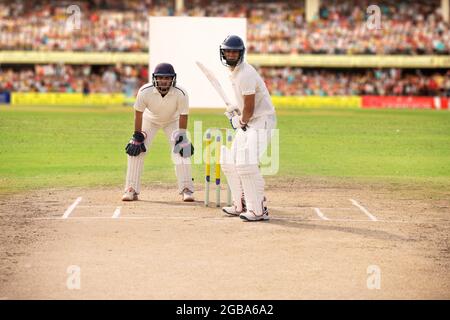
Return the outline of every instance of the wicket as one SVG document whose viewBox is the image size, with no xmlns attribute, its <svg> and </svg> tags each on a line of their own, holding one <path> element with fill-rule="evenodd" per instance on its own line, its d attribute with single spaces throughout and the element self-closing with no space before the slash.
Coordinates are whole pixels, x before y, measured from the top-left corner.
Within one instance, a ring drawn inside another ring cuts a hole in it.
<svg viewBox="0 0 450 320">
<path fill-rule="evenodd" d="M 223 128 L 211 128 L 206 131 L 205 145 L 206 143 L 205 150 L 206 154 L 205 165 L 205 206 L 208 206 L 210 201 L 209 194 L 210 190 L 211 170 L 211 154 L 212 132 L 216 132 L 215 139 L 214 158 L 215 164 L 214 169 L 215 167 L 214 173 L 216 188 L 216 207 L 220 207 L 220 202 L 221 192 L 220 188 L 221 178 L 220 169 L 221 171 L 220 160 L 220 154 L 222 143 L 222 133 L 225 133 L 226 137 L 226 148 L 230 149 L 232 143 L 233 137 L 231 129 Z M 232 201 L 231 200 L 231 191 L 228 184 L 227 187 L 227 205 L 230 206 Z"/>
</svg>

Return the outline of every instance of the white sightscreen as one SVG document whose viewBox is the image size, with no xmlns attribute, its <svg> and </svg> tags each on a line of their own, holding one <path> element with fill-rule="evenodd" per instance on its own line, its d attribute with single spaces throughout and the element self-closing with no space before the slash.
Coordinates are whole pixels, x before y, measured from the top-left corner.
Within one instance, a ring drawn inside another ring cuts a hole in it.
<svg viewBox="0 0 450 320">
<path fill-rule="evenodd" d="M 189 95 L 191 107 L 208 107 L 225 108 L 225 104 L 195 63 L 195 61 L 199 61 L 212 70 L 222 85 L 231 102 L 235 103 L 235 98 L 229 81 L 226 67 L 221 64 L 219 54 L 219 46 L 228 35 L 233 34 L 240 36 L 246 44 L 246 18 L 182 17 L 149 17 L 149 68 L 150 78 L 155 66 L 162 62 L 167 62 L 173 65 L 177 74 L 177 84 L 185 88 Z"/>
</svg>

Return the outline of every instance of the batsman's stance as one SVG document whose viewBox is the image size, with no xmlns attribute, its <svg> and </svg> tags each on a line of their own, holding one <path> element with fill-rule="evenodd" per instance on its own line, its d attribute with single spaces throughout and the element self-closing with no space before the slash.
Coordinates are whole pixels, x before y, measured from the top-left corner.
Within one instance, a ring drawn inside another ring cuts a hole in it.
<svg viewBox="0 0 450 320">
<path fill-rule="evenodd" d="M 232 34 L 224 40 L 220 47 L 220 58 L 222 63 L 230 69 L 229 77 L 235 94 L 239 112 L 226 113 L 233 128 L 237 130 L 231 149 L 228 153 L 226 149 L 222 148 L 221 160 L 223 172 L 226 176 L 232 193 L 233 203 L 232 207 L 224 207 L 223 211 L 228 214 L 238 216 L 247 221 L 269 220 L 269 214 L 264 202 L 264 180 L 259 168 L 260 159 L 266 150 L 271 137 L 272 131 L 276 126 L 276 117 L 269 93 L 264 82 L 253 66 L 244 61 L 245 47 L 241 38 Z"/>
<path fill-rule="evenodd" d="M 172 65 L 168 63 L 161 63 L 156 66 L 152 75 L 152 82 L 140 87 L 134 106 L 135 112 L 134 133 L 125 150 L 128 155 L 128 164 L 125 191 L 122 198 L 123 201 L 136 201 L 140 192 L 140 179 L 143 169 L 144 159 L 158 130 L 163 129 L 169 141 L 172 159 L 175 165 L 175 170 L 178 181 L 178 187 L 183 200 L 189 202 L 194 201 L 193 193 L 194 189 L 191 172 L 191 163 L 190 158 L 195 150 L 186 135 L 186 130 L 188 121 L 189 105 L 188 95 L 185 90 L 176 85 L 176 74 Z"/>
</svg>

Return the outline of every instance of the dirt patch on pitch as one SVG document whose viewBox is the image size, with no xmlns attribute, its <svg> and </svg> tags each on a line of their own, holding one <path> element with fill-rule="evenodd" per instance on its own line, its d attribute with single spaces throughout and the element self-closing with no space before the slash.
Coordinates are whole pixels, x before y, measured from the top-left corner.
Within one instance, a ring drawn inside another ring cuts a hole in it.
<svg viewBox="0 0 450 320">
<path fill-rule="evenodd" d="M 41 298 L 94 299 L 122 298 L 163 299 L 288 299 L 321 298 L 354 299 L 427 298 L 450 299 L 450 241 L 450 202 L 444 191 L 437 197 L 418 187 L 407 190 L 397 185 L 368 184 L 322 179 L 301 179 L 281 180 L 267 179 L 267 195 L 271 218 L 270 222 L 246 223 L 237 218 L 227 217 L 214 207 L 204 208 L 202 191 L 196 192 L 197 202 L 183 204 L 173 185 L 155 185 L 144 189 L 138 202 L 124 203 L 120 201 L 121 188 L 44 190 L 0 197 L 0 298 L 19 299 Z M 66 210 L 79 197 L 83 198 L 66 220 L 61 218 Z M 222 200 L 227 199 L 223 189 Z M 368 213 L 377 220 L 373 222 Z"/>
</svg>

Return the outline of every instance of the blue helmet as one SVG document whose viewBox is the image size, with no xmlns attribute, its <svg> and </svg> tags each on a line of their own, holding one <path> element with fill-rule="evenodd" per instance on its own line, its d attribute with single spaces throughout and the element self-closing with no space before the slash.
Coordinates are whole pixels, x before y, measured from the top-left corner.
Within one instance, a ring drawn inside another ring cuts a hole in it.
<svg viewBox="0 0 450 320">
<path fill-rule="evenodd" d="M 157 88 L 160 93 L 165 94 L 169 91 L 170 87 L 171 86 L 176 86 L 176 74 L 174 69 L 172 65 L 168 63 L 161 63 L 156 66 L 152 75 L 152 81 L 153 85 Z M 168 76 L 172 77 L 172 81 L 170 85 L 170 86 L 168 86 L 161 87 L 156 79 L 157 76 Z"/>
<path fill-rule="evenodd" d="M 243 62 L 245 52 L 245 48 L 243 40 L 238 36 L 234 35 L 230 35 L 224 40 L 220 46 L 220 57 L 221 61 L 225 66 L 229 66 L 234 67 L 238 65 Z M 238 50 L 239 52 L 239 56 L 237 60 L 227 60 L 224 53 L 224 50 Z"/>
</svg>

